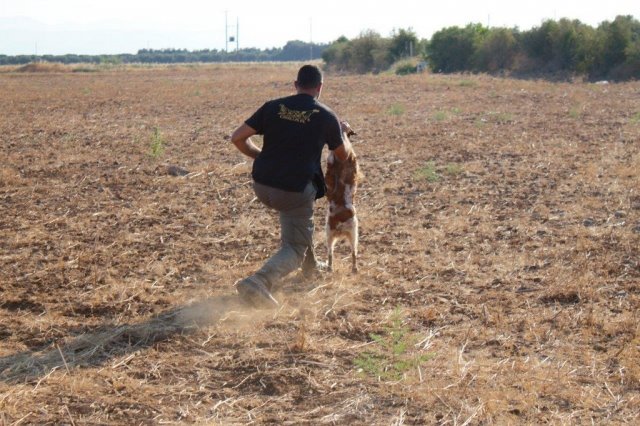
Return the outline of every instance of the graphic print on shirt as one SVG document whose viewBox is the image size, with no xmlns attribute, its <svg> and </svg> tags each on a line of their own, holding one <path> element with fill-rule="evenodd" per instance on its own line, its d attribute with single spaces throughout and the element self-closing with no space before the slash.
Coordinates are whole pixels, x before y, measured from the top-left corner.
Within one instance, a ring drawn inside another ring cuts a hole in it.
<svg viewBox="0 0 640 426">
<path fill-rule="evenodd" d="M 299 111 L 287 108 L 284 104 L 279 104 L 280 108 L 278 115 L 281 119 L 292 121 L 300 123 L 306 123 L 310 121 L 312 114 L 320 112 L 321 110 L 315 109 L 308 111 Z"/>
</svg>

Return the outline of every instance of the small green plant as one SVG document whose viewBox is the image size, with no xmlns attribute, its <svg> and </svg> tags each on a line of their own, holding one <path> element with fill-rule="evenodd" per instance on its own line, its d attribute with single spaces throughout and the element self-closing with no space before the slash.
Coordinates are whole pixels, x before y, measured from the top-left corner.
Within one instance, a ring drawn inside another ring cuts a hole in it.
<svg viewBox="0 0 640 426">
<path fill-rule="evenodd" d="M 405 107 L 401 104 L 394 104 L 389 107 L 388 112 L 390 115 L 399 116 L 403 115 L 405 112 Z"/>
<path fill-rule="evenodd" d="M 461 165 L 456 163 L 448 163 L 445 169 L 446 174 L 452 176 L 456 176 L 461 174 L 463 170 Z"/>
<path fill-rule="evenodd" d="M 416 173 L 416 177 L 420 179 L 424 179 L 432 183 L 436 182 L 440 179 L 440 175 L 437 173 L 436 168 L 435 162 L 429 160 L 422 168 L 418 169 Z"/>
<path fill-rule="evenodd" d="M 446 120 L 447 118 L 447 113 L 444 111 L 436 111 L 433 115 L 433 119 L 436 121 L 440 122 Z"/>
<path fill-rule="evenodd" d="M 582 112 L 581 110 L 581 106 L 580 105 L 576 105 L 569 109 L 569 116 L 574 119 L 576 119 L 580 117 Z"/>
<path fill-rule="evenodd" d="M 497 112 L 493 114 L 493 120 L 497 123 L 501 124 L 505 124 L 513 122 L 513 115 L 509 113 L 508 113 Z"/>
<path fill-rule="evenodd" d="M 636 112 L 631 118 L 631 122 L 635 124 L 640 124 L 640 112 Z"/>
<path fill-rule="evenodd" d="M 154 130 L 151 139 L 150 150 L 149 155 L 155 159 L 159 158 L 163 154 L 165 149 L 164 144 L 164 139 L 158 127 L 154 127 Z"/>
<path fill-rule="evenodd" d="M 498 124 L 506 124 L 513 123 L 514 119 L 513 118 L 513 114 L 506 112 L 496 112 L 492 111 L 487 113 L 480 117 L 475 120 L 476 127 L 480 127 L 485 125 L 489 123 Z"/>
<path fill-rule="evenodd" d="M 404 379 L 407 373 L 418 368 L 422 364 L 433 358 L 434 353 L 417 353 L 411 350 L 417 342 L 417 338 L 403 322 L 401 308 L 396 308 L 391 316 L 390 324 L 385 327 L 383 334 L 370 334 L 371 339 L 375 343 L 374 350 L 361 354 L 354 360 L 354 364 L 358 367 L 361 373 L 367 374 L 382 380 L 389 380 L 398 381 Z"/>
</svg>

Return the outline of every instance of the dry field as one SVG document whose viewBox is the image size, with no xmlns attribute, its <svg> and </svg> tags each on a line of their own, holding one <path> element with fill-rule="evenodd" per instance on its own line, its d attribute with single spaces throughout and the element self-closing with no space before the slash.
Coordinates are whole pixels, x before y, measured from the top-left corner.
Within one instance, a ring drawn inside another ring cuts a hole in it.
<svg viewBox="0 0 640 426">
<path fill-rule="evenodd" d="M 309 282 L 293 274 L 276 293 L 283 303 L 279 311 L 247 309 L 236 300 L 233 283 L 255 270 L 278 245 L 277 218 L 254 199 L 250 185 L 250 164 L 229 143 L 228 134 L 268 98 L 290 94 L 297 65 L 263 64 L 111 69 L 79 73 L 65 68 L 36 74 L 0 68 L 0 425 L 25 424 L 440 424 L 638 424 L 640 420 L 640 253 L 640 82 L 608 85 L 509 80 L 478 76 L 327 76 L 322 99 L 359 132 L 354 141 L 365 177 L 357 197 L 361 227 L 361 273 L 351 276 L 346 245 L 338 245 L 337 273 Z M 324 199 L 316 205 L 316 242 L 323 257 Z M 188 174 L 175 176 L 170 166 L 185 168 Z"/>
</svg>

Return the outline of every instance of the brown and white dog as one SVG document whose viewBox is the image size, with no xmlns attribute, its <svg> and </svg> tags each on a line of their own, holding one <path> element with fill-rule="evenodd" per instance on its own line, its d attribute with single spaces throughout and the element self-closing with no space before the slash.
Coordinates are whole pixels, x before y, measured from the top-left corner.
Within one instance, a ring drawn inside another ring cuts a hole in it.
<svg viewBox="0 0 640 426">
<path fill-rule="evenodd" d="M 350 243 L 352 251 L 352 272 L 356 273 L 358 269 L 357 265 L 358 243 L 358 220 L 354 203 L 354 198 L 356 193 L 358 181 L 361 176 L 355 152 L 350 146 L 349 136 L 356 134 L 345 121 L 343 127 L 345 143 L 349 144 L 349 156 L 345 161 L 341 161 L 330 151 L 327 158 L 327 166 L 325 176 L 325 180 L 327 188 L 327 196 L 329 204 L 326 223 L 326 230 L 329 270 L 333 271 L 333 258 L 334 246 L 339 239 L 345 239 Z"/>
</svg>

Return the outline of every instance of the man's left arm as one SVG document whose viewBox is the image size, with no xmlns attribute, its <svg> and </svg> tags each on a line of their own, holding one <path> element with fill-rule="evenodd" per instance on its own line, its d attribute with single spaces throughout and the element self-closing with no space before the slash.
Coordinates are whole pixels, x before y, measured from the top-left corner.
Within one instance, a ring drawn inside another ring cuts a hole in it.
<svg viewBox="0 0 640 426">
<path fill-rule="evenodd" d="M 244 123 L 234 131 L 231 136 L 231 140 L 239 151 L 251 158 L 255 160 L 261 152 L 261 149 L 256 146 L 250 138 L 257 133 L 256 130 L 251 127 L 245 123 Z"/>
</svg>

